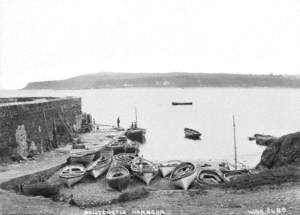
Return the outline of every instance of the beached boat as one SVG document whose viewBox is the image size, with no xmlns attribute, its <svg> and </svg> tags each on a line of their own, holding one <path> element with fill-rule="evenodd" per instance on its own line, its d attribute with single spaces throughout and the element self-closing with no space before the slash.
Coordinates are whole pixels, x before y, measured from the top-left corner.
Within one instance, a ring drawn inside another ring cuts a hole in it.
<svg viewBox="0 0 300 215">
<path fill-rule="evenodd" d="M 65 184 L 69 187 L 70 187 L 74 184 L 80 181 L 84 176 L 86 171 L 83 165 L 70 165 L 65 167 L 60 171 L 59 176 Z"/>
<path fill-rule="evenodd" d="M 106 177 L 107 182 L 109 186 L 110 187 L 119 191 L 126 189 L 130 181 L 130 174 L 128 170 L 128 169 L 121 165 L 117 165 L 110 168 L 109 169 L 107 174 Z"/>
<path fill-rule="evenodd" d="M 170 178 L 171 182 L 176 186 L 181 188 L 185 190 L 187 190 L 194 180 L 196 176 L 196 169 L 195 165 L 189 162 L 184 162 L 180 164 L 172 171 Z"/>
<path fill-rule="evenodd" d="M 184 133 L 186 138 L 193 139 L 200 139 L 201 133 L 193 129 L 188 128 L 184 128 Z"/>
<path fill-rule="evenodd" d="M 171 173 L 181 162 L 182 161 L 176 160 L 172 160 L 170 161 L 164 162 L 159 165 L 159 169 L 163 177 L 165 177 Z"/>
<path fill-rule="evenodd" d="M 129 128 L 125 133 L 125 134 L 127 137 L 129 139 L 133 141 L 137 141 L 144 144 L 145 140 L 146 129 L 140 128 Z"/>
<path fill-rule="evenodd" d="M 157 176 L 158 172 L 158 166 L 150 161 L 147 160 L 141 157 L 137 157 L 132 161 L 131 168 L 132 172 L 136 177 L 140 179 L 148 185 L 151 181 L 151 180 Z"/>
<path fill-rule="evenodd" d="M 132 162 L 137 156 L 136 154 L 128 153 L 119 153 L 121 154 L 114 155 L 113 159 L 116 163 L 125 167 L 129 170 L 131 170 L 131 166 Z"/>
<path fill-rule="evenodd" d="M 70 162 L 73 164 L 79 163 L 80 164 L 84 164 L 84 165 L 88 164 L 92 162 L 95 156 L 95 151 L 90 150 L 86 149 L 72 149 L 70 153 Z"/>
<path fill-rule="evenodd" d="M 214 169 L 204 169 L 200 170 L 196 178 L 196 183 L 199 185 L 205 184 L 206 185 L 215 185 L 224 182 L 225 180 L 223 176 L 223 174 L 220 170 Z"/>
<path fill-rule="evenodd" d="M 172 104 L 173 106 L 178 105 L 191 105 L 194 103 L 192 102 L 172 102 Z"/>
<path fill-rule="evenodd" d="M 103 151 L 100 155 L 100 156 L 97 160 L 93 162 L 88 166 L 86 170 L 92 177 L 97 178 L 101 175 L 106 171 L 107 171 L 110 166 L 110 165 L 112 161 L 112 155 L 111 151 Z"/>
<path fill-rule="evenodd" d="M 30 196 L 43 196 L 48 198 L 49 197 L 55 196 L 59 191 L 59 186 L 53 184 L 53 185 L 46 182 L 38 182 L 40 183 L 28 184 L 21 184 L 21 188 L 20 190 L 22 194 Z"/>
<path fill-rule="evenodd" d="M 239 177 L 239 176 L 243 176 L 244 175 L 249 174 L 249 170 L 245 169 L 240 169 L 242 170 L 224 170 L 222 171 L 224 178 L 226 181 L 230 181 L 235 179 Z"/>
<path fill-rule="evenodd" d="M 114 155 L 116 155 L 122 153 L 136 153 L 136 155 L 139 151 L 140 144 L 138 142 L 132 141 L 127 141 L 127 139 L 126 137 L 126 141 L 122 141 L 114 140 L 110 142 L 110 143 L 106 145 L 106 148 L 108 148 L 112 150 Z"/>
</svg>

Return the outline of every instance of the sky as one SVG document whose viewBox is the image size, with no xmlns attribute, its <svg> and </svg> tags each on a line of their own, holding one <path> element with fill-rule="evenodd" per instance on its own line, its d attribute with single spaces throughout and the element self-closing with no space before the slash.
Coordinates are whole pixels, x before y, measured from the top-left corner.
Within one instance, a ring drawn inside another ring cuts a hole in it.
<svg viewBox="0 0 300 215">
<path fill-rule="evenodd" d="M 79 75 L 100 72 L 188 72 L 256 74 L 300 74 L 300 0 L 253 0 L 249 1 L 237 0 L 106 0 L 0 0 L 0 88 L 12 89 L 24 87 L 28 82 L 36 81 L 64 79 Z"/>
</svg>

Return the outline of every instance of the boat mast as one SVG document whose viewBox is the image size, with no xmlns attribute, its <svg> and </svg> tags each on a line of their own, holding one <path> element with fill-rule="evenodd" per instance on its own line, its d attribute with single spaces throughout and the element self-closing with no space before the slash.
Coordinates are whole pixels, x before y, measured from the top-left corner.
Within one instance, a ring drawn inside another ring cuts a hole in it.
<svg viewBox="0 0 300 215">
<path fill-rule="evenodd" d="M 135 109 L 135 119 L 136 127 L 138 127 L 137 124 L 137 112 L 136 105 L 134 109 Z"/>
<path fill-rule="evenodd" d="M 234 142 L 234 156 L 235 166 L 235 170 L 237 170 L 237 151 L 236 136 L 236 128 L 235 121 L 235 117 L 233 114 L 233 128 Z"/>
</svg>

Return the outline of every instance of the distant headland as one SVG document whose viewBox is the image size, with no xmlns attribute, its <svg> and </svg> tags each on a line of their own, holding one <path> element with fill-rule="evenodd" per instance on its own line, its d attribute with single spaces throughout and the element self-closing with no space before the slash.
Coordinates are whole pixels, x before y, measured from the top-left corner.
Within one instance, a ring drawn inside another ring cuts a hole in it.
<svg viewBox="0 0 300 215">
<path fill-rule="evenodd" d="M 97 73 L 78 76 L 63 80 L 35 82 L 28 83 L 24 89 L 28 90 L 31 89 L 44 89 L 65 90 L 88 89 L 115 88 L 136 88 L 147 87 L 151 88 L 186 87 L 237 87 L 241 88 L 258 87 L 271 87 L 294 88 L 300 88 L 300 77 L 289 75 L 275 75 L 271 74 L 267 75 L 241 74 L 229 74 L 217 73 L 213 74 L 209 73 L 120 73 L 100 72 L 102 73 Z"/>
</svg>

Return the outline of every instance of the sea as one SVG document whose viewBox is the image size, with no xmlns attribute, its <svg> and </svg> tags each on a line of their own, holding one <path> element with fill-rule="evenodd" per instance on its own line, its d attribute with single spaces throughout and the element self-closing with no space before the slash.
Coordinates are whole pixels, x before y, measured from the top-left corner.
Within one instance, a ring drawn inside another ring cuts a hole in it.
<svg viewBox="0 0 300 215">
<path fill-rule="evenodd" d="M 97 123 L 108 125 L 115 125 L 118 117 L 121 121 L 120 125 L 125 128 L 129 127 L 131 122 L 135 121 L 135 108 L 137 114 L 138 126 L 147 129 L 146 138 L 146 143 L 142 145 L 140 153 L 147 159 L 155 160 L 227 160 L 233 163 L 234 157 L 233 115 L 235 117 L 236 131 L 237 158 L 239 162 L 251 167 L 255 166 L 259 161 L 264 148 L 248 140 L 248 137 L 256 133 L 270 134 L 276 136 L 298 131 L 300 127 L 300 89 L 264 88 L 122 88 L 118 89 L 59 90 L 0 90 L 0 97 L 37 96 L 74 96 L 82 98 L 82 111 L 91 113 Z M 191 140 L 184 138 L 184 127 L 196 129 L 202 133 L 201 140 Z M 183 106 L 172 106 L 171 102 L 193 102 L 193 105 Z"/>
</svg>

